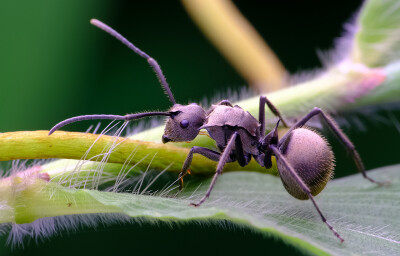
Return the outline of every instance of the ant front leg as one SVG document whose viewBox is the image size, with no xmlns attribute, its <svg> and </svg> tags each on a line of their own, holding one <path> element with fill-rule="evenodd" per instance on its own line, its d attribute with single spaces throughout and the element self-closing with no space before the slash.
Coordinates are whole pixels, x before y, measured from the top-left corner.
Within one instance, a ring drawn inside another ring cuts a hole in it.
<svg viewBox="0 0 400 256">
<path fill-rule="evenodd" d="M 319 114 L 327 124 L 330 129 L 349 151 L 357 167 L 358 171 L 362 173 L 363 177 L 371 182 L 375 183 L 379 185 L 384 185 L 388 183 L 384 182 L 380 182 L 376 181 L 368 176 L 367 176 L 364 165 L 359 154 L 350 140 L 341 130 L 338 125 L 330 116 L 326 114 L 319 108 L 315 107 L 315 108 L 293 126 L 291 128 L 282 138 L 279 143 L 278 148 L 280 147 L 282 143 L 286 140 L 288 135 L 295 129 L 299 128 L 306 124 L 311 118 Z"/>
<path fill-rule="evenodd" d="M 237 158 L 240 153 L 242 155 L 240 156 L 241 160 L 238 159 L 240 165 L 241 161 L 245 166 L 250 160 L 251 159 L 244 156 L 243 152 L 243 148 L 241 142 L 239 133 L 235 131 L 229 140 L 226 147 L 225 148 L 219 159 L 219 161 L 213 178 L 206 193 L 200 200 L 198 203 L 192 203 L 190 204 L 197 207 L 199 206 L 209 197 L 211 192 L 214 187 L 218 177 L 222 172 L 223 168 L 224 167 L 226 163 L 231 162 L 232 160 L 230 156 L 235 146 L 236 148 L 235 153 L 236 151 L 236 156 Z"/>
<path fill-rule="evenodd" d="M 188 154 L 185 161 L 183 165 L 181 173 L 179 175 L 179 190 L 182 190 L 183 186 L 183 178 L 186 174 L 189 168 L 193 158 L 193 154 L 195 153 L 200 154 L 204 156 L 213 161 L 219 161 L 220 155 L 220 153 L 207 148 L 199 147 L 197 146 L 193 146 Z"/>
<path fill-rule="evenodd" d="M 287 123 L 278 110 L 269 100 L 266 96 L 260 96 L 259 111 L 259 121 L 261 125 L 260 129 L 261 133 L 261 137 L 265 135 L 265 105 L 267 105 L 271 112 L 281 120 L 283 125 L 287 128 L 289 127 Z"/>
<path fill-rule="evenodd" d="M 314 206 L 319 214 L 322 220 L 334 234 L 342 243 L 344 240 L 330 224 L 329 224 L 319 208 L 311 193 L 310 189 L 308 187 L 297 173 L 282 154 L 277 147 L 276 147 L 272 145 L 270 147 L 274 153 L 276 157 L 278 163 L 278 167 L 280 164 L 282 168 L 279 170 L 278 168 L 279 174 L 281 177 L 285 175 L 289 175 L 300 187 L 303 192 L 307 194 L 309 198 L 312 202 Z"/>
</svg>

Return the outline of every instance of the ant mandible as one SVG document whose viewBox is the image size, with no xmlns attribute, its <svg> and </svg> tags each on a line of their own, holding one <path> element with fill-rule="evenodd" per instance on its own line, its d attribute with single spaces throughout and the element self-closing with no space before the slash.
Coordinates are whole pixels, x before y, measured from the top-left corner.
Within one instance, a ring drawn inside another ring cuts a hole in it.
<svg viewBox="0 0 400 256">
<path fill-rule="evenodd" d="M 192 147 L 184 163 L 179 177 L 181 190 L 183 183 L 183 178 L 189 169 L 194 153 L 199 154 L 214 161 L 218 162 L 216 172 L 206 193 L 198 203 L 191 203 L 196 207 L 201 205 L 209 196 L 226 163 L 237 161 L 242 166 L 248 165 L 252 157 L 262 166 L 268 169 L 272 167 L 272 155 L 276 158 L 279 175 L 285 188 L 289 194 L 298 199 L 303 200 L 310 199 L 323 221 L 339 240 L 343 242 L 342 238 L 328 222 L 322 213 L 313 197 L 320 193 L 333 175 L 334 163 L 334 156 L 327 141 L 315 131 L 302 127 L 313 117 L 319 115 L 326 123 L 331 130 L 349 151 L 358 169 L 367 180 L 379 184 L 383 184 L 367 176 L 362 160 L 351 141 L 340 129 L 334 120 L 320 109 L 315 108 L 289 128 L 288 132 L 279 140 L 277 130 L 280 120 L 286 128 L 288 124 L 274 105 L 264 96 L 260 96 L 259 115 L 258 121 L 249 113 L 237 105 L 233 106 L 228 100 L 224 100 L 214 105 L 207 111 L 195 103 L 184 105 L 177 104 L 159 65 L 154 59 L 131 43 L 112 28 L 98 20 L 92 18 L 91 23 L 113 36 L 146 60 L 154 70 L 169 99 L 173 105 L 169 111 L 163 112 L 146 112 L 122 116 L 116 115 L 86 115 L 73 117 L 60 122 L 50 130 L 49 135 L 63 126 L 77 121 L 97 119 L 108 119 L 128 121 L 150 116 L 168 116 L 162 140 L 163 143 L 172 142 L 192 141 L 199 133 L 200 129 L 206 129 L 210 136 L 215 141 L 220 152 L 197 146 Z M 266 135 L 265 118 L 265 104 L 279 119 L 274 129 Z"/>
</svg>

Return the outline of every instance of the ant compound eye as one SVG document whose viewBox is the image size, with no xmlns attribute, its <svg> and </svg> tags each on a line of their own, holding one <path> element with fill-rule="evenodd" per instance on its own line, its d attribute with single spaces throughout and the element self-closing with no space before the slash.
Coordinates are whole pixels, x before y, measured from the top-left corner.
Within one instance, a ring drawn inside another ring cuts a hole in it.
<svg viewBox="0 0 400 256">
<path fill-rule="evenodd" d="M 189 121 L 188 121 L 184 119 L 184 121 L 183 119 L 180 123 L 181 128 L 185 129 L 186 128 L 189 126 Z"/>
</svg>

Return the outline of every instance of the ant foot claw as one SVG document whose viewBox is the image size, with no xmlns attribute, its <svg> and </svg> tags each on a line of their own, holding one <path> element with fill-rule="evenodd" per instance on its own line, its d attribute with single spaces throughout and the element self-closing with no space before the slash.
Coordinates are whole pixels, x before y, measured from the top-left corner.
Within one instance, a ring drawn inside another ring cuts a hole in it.
<svg viewBox="0 0 400 256">
<path fill-rule="evenodd" d="M 390 185 L 391 182 L 389 181 L 384 181 L 380 182 L 382 181 L 377 181 L 369 177 L 366 177 L 369 181 L 376 184 L 380 186 L 386 186 Z"/>
<path fill-rule="evenodd" d="M 388 186 L 392 183 L 389 181 L 385 181 L 381 182 L 375 182 L 380 186 Z"/>
</svg>

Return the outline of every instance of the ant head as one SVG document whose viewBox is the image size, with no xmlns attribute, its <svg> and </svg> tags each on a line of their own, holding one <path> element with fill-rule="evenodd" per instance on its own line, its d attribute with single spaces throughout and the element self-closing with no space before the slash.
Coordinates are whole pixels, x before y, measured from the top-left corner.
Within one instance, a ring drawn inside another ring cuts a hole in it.
<svg viewBox="0 0 400 256">
<path fill-rule="evenodd" d="M 170 141 L 176 142 L 189 141 L 193 140 L 198 134 L 200 130 L 200 128 L 203 124 L 206 118 L 206 113 L 204 109 L 198 105 L 194 103 L 184 106 L 185 105 L 175 104 L 170 110 L 171 116 L 167 119 L 164 134 L 162 138 L 163 143 L 166 143 Z"/>
</svg>

